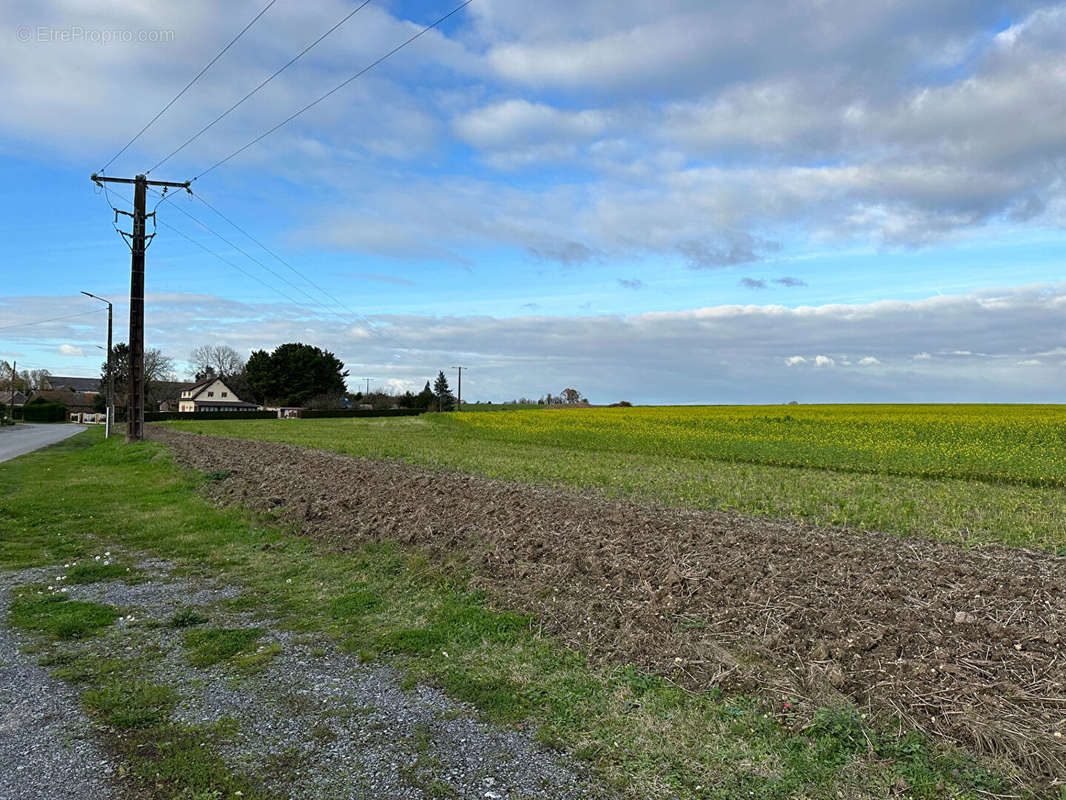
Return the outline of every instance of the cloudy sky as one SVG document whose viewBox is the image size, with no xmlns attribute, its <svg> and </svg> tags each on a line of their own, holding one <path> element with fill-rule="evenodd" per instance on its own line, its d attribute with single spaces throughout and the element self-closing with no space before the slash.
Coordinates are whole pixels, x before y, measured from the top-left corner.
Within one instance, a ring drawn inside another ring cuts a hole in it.
<svg viewBox="0 0 1066 800">
<path fill-rule="evenodd" d="M 354 0 L 278 1 L 106 171 L 193 182 L 195 197 L 175 196 L 157 206 L 158 234 L 148 252 L 147 340 L 179 362 L 199 343 L 228 343 L 244 353 L 298 340 L 330 348 L 348 364 L 352 383 L 417 389 L 439 369 L 464 363 L 464 396 L 498 401 L 576 387 L 596 402 L 1062 401 L 1066 392 L 1066 57 L 1066 4 L 985 0 L 836 0 L 716 2 L 712 0 L 475 0 L 441 25 L 224 164 L 210 168 L 454 8 L 460 0 L 373 0 L 201 136 L 194 136 L 361 4 Z M 100 192 L 87 177 L 101 168 L 269 2 L 11 0 L 0 7 L 0 203 L 6 279 L 0 305 L 0 357 L 63 374 L 90 375 L 99 369 L 106 316 L 77 292 L 86 289 L 116 302 L 116 340 L 126 340 L 129 255 L 109 204 L 129 209 L 129 191 Z"/>
</svg>

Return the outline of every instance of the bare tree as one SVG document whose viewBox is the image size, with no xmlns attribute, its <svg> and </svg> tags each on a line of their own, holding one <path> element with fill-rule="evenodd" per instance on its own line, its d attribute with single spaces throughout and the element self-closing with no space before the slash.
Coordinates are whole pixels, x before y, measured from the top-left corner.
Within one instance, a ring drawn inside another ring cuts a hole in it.
<svg viewBox="0 0 1066 800">
<path fill-rule="evenodd" d="M 144 373 L 146 385 L 156 381 L 174 381 L 173 359 L 163 354 L 159 349 L 149 348 L 144 351 Z"/>
<path fill-rule="evenodd" d="M 48 381 L 50 374 L 47 369 L 36 369 L 34 370 L 23 370 L 20 375 L 25 385 L 27 391 L 32 391 L 48 389 L 50 385 Z"/>
<path fill-rule="evenodd" d="M 226 345 L 208 345 L 197 346 L 190 354 L 189 361 L 193 364 L 196 372 L 195 377 L 200 380 L 210 375 L 221 377 L 232 377 L 240 374 L 245 369 L 245 361 L 236 350 Z"/>
</svg>

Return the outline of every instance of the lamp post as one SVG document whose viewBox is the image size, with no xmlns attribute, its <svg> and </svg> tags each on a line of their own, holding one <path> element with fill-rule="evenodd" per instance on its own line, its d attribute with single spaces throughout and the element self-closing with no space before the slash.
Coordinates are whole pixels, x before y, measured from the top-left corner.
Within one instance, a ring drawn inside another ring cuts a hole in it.
<svg viewBox="0 0 1066 800">
<path fill-rule="evenodd" d="M 113 306 L 110 301 L 85 291 L 80 292 L 86 296 L 98 300 L 107 304 L 108 310 L 107 362 L 107 368 L 108 380 L 105 417 L 105 438 L 109 438 L 114 414 L 114 373 L 112 361 L 112 330 Z"/>
</svg>

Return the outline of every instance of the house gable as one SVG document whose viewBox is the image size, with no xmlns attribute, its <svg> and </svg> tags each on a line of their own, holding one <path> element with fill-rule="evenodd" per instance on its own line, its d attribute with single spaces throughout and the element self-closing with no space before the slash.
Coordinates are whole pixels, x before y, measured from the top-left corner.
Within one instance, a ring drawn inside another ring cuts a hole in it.
<svg viewBox="0 0 1066 800">
<path fill-rule="evenodd" d="M 212 376 L 182 390 L 178 403 L 178 412 L 190 412 L 207 407 L 210 411 L 217 407 L 226 408 L 256 408 L 254 404 L 245 403 L 220 379 Z"/>
</svg>

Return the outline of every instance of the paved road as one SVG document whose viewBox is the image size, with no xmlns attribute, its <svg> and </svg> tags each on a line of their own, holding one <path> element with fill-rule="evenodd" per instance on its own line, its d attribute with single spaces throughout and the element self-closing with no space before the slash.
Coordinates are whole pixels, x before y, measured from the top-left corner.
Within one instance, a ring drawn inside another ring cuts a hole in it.
<svg viewBox="0 0 1066 800">
<path fill-rule="evenodd" d="M 0 429 L 0 462 L 25 454 L 62 440 L 87 429 L 86 425 L 68 424 L 38 424 L 26 423 Z"/>
</svg>

